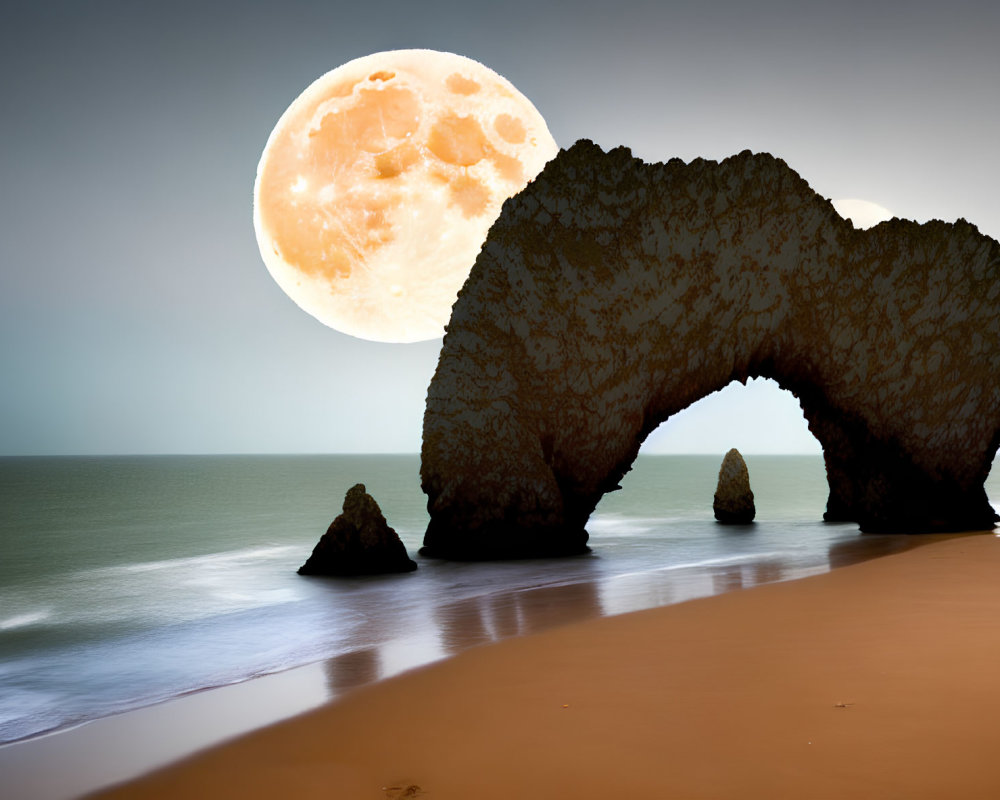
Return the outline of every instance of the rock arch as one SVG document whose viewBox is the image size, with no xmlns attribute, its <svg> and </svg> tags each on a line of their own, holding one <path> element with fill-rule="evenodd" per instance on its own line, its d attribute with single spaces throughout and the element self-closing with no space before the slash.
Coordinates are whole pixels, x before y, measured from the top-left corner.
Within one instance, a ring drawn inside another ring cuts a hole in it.
<svg viewBox="0 0 1000 800">
<path fill-rule="evenodd" d="M 823 447 L 830 490 L 826 519 L 858 521 L 864 530 L 948 530 L 992 527 L 996 516 L 982 488 L 1000 439 L 1000 245 L 968 223 L 889 221 L 867 231 L 856 230 L 780 159 L 747 151 L 725 160 L 645 164 L 623 147 L 607 152 L 584 140 L 558 155 L 524 191 L 506 202 L 454 307 L 425 407 L 421 476 L 430 514 L 424 553 L 455 558 L 489 558 L 565 554 L 586 549 L 586 521 L 604 493 L 616 489 L 649 432 L 671 415 L 734 380 L 769 376 L 797 396 L 811 430 Z"/>
</svg>

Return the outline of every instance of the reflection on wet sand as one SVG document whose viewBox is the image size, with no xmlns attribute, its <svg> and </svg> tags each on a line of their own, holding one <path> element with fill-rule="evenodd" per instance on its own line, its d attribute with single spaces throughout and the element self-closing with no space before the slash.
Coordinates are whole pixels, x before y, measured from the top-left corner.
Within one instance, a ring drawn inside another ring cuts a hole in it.
<svg viewBox="0 0 1000 800">
<path fill-rule="evenodd" d="M 377 647 L 352 651 L 326 660 L 325 669 L 331 694 L 335 696 L 356 687 L 375 682 L 379 678 L 380 670 L 380 659 Z"/>
<path fill-rule="evenodd" d="M 837 543 L 830 547 L 828 553 L 829 565 L 831 569 L 847 566 L 868 560 L 897 553 L 928 542 L 936 537 L 925 535 L 918 536 L 902 534 L 861 534 L 857 538 Z"/>
<path fill-rule="evenodd" d="M 726 558 L 722 563 L 710 561 L 600 577 L 592 561 L 580 572 L 581 562 L 573 562 L 578 569 L 575 581 L 491 592 L 442 602 L 418 593 L 400 598 L 392 613 L 363 607 L 363 598 L 357 598 L 356 616 L 365 620 L 350 636 L 357 649 L 327 661 L 326 670 L 333 695 L 478 646 L 508 638 L 541 632 L 559 626 L 598 617 L 637 611 L 827 571 L 821 563 L 804 563 L 794 557 L 763 557 L 759 554 Z M 904 550 L 929 538 L 900 535 L 858 535 L 828 548 L 829 569 Z M 342 613 L 347 597 L 337 596 Z M 467 582 L 454 587 L 467 591 Z"/>
<path fill-rule="evenodd" d="M 452 655 L 472 647 L 492 641 L 495 637 L 489 632 L 484 615 L 484 606 L 486 598 L 471 598 L 464 600 L 438 606 L 435 613 L 441 645 L 448 655 Z"/>
<path fill-rule="evenodd" d="M 677 595 L 677 585 L 663 572 L 651 573 L 647 572 L 617 576 L 601 583 L 602 604 L 607 615 L 612 615 L 662 606 L 688 599 Z"/>
<path fill-rule="evenodd" d="M 744 588 L 743 565 L 734 565 L 720 568 L 712 574 L 714 593 L 721 594 L 726 592 L 735 591 Z"/>
<path fill-rule="evenodd" d="M 793 566 L 779 558 L 766 561 L 747 561 L 742 563 L 712 564 L 667 568 L 619 576 L 603 581 L 599 586 L 605 615 L 627 613 L 751 587 L 798 576 Z"/>
<path fill-rule="evenodd" d="M 765 561 L 749 565 L 748 569 L 752 572 L 752 577 L 749 581 L 749 585 L 759 585 L 781 581 L 784 577 L 784 566 L 782 562 L 778 561 Z"/>
<path fill-rule="evenodd" d="M 725 566 L 716 569 L 713 573 L 713 586 L 715 594 L 719 594 L 779 581 L 785 579 L 787 565 L 780 558 L 771 560 Z"/>
<path fill-rule="evenodd" d="M 535 633 L 560 625 L 600 616 L 603 612 L 597 582 L 586 582 L 532 589 L 519 594 L 517 599 L 520 612 L 522 634 Z"/>
<path fill-rule="evenodd" d="M 495 639 L 502 639 L 518 635 L 521 630 L 521 622 L 516 593 L 511 592 L 492 596 L 485 599 L 489 606 Z"/>
<path fill-rule="evenodd" d="M 450 655 L 478 645 L 514 636 L 539 632 L 559 625 L 600 616 L 603 614 L 597 582 L 592 581 L 535 588 L 464 600 L 439 606 L 435 612 L 442 647 Z"/>
</svg>

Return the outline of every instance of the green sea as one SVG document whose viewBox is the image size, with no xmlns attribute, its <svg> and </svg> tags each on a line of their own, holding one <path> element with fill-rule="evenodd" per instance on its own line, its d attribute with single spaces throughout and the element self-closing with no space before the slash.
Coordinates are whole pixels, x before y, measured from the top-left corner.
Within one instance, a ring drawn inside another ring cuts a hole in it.
<svg viewBox="0 0 1000 800">
<path fill-rule="evenodd" d="M 416 455 L 2 458 L 0 471 L 0 742 L 14 741 L 188 693 L 324 660 L 363 666 L 361 680 L 376 680 L 471 646 L 588 616 L 614 614 L 811 574 L 901 547 L 907 537 L 861 535 L 855 525 L 822 523 L 826 494 L 824 466 L 819 456 L 746 456 L 758 511 L 755 525 L 735 528 L 715 524 L 711 509 L 720 456 L 641 456 L 619 491 L 605 498 L 589 522 L 591 553 L 564 559 L 471 564 L 422 559 L 416 573 L 363 579 L 304 578 L 295 573 L 339 509 L 348 487 L 363 482 L 415 558 L 428 519 Z M 990 497 L 1000 498 L 1000 486 L 991 478 Z"/>
</svg>

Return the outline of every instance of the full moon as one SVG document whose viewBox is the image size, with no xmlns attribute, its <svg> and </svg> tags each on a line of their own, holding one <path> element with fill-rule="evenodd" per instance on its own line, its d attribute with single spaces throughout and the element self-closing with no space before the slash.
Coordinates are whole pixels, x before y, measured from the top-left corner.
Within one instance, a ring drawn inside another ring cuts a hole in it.
<svg viewBox="0 0 1000 800">
<path fill-rule="evenodd" d="M 283 113 L 269 137 L 258 166 L 254 190 L 254 227 L 262 258 L 273 278 L 296 304 L 328 326 L 359 338 L 388 342 L 412 342 L 441 337 L 454 302 L 505 199 L 521 190 L 559 150 L 538 110 L 508 80 L 478 62 L 455 54 L 428 50 L 401 50 L 378 53 L 351 61 L 316 79 Z"/>
</svg>

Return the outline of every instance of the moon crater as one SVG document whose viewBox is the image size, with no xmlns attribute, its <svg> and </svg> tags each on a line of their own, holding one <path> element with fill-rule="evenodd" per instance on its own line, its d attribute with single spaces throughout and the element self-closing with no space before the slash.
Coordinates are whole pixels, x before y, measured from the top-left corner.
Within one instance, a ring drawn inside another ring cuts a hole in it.
<svg viewBox="0 0 1000 800">
<path fill-rule="evenodd" d="M 264 262 L 277 282 L 299 306 L 332 328 L 369 340 L 404 342 L 440 337 L 453 303 L 504 200 L 524 187 L 558 150 L 539 112 L 508 81 L 479 63 L 457 55 L 424 50 L 382 52 L 353 61 L 319 78 L 292 103 L 272 132 L 258 166 L 254 198 L 254 227 Z"/>
</svg>

